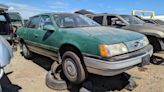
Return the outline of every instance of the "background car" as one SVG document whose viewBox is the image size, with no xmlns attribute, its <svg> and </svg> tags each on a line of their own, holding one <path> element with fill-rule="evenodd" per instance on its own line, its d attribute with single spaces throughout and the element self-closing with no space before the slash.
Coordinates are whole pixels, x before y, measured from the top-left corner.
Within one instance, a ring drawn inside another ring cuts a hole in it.
<svg viewBox="0 0 164 92">
<path fill-rule="evenodd" d="M 162 53 L 164 50 L 164 27 L 159 25 L 147 23 L 140 19 L 134 16 L 130 15 L 125 15 L 113 14 L 109 14 L 105 13 L 103 14 L 86 14 L 86 16 L 92 19 L 98 23 L 104 26 L 108 26 L 117 28 L 129 30 L 141 33 L 147 36 L 149 40 L 151 45 L 153 45 L 154 51 L 156 53 Z M 151 62 L 154 64 L 159 64 L 157 63 L 161 62 L 161 57 L 163 60 L 163 57 L 155 56 L 153 56 Z M 159 60 L 160 58 L 160 62 Z"/>
</svg>

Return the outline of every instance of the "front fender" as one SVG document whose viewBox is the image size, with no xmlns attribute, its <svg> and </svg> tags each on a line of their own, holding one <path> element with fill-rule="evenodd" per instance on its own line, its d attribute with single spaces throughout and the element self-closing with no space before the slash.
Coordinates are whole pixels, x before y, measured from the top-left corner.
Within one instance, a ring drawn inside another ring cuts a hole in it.
<svg viewBox="0 0 164 92">
<path fill-rule="evenodd" d="M 0 36 L 0 67 L 4 67 L 5 65 L 9 64 L 11 59 L 13 56 L 13 52 L 11 47 L 7 41 L 3 38 Z"/>
<path fill-rule="evenodd" d="M 78 40 L 72 39 L 71 39 L 63 41 L 59 48 L 63 45 L 65 44 L 69 44 L 74 46 L 81 51 L 82 54 L 89 54 L 99 56 L 99 49 L 98 45 L 99 47 L 99 42 L 92 37 L 89 38 L 85 37 L 87 38 L 76 39 Z"/>
</svg>

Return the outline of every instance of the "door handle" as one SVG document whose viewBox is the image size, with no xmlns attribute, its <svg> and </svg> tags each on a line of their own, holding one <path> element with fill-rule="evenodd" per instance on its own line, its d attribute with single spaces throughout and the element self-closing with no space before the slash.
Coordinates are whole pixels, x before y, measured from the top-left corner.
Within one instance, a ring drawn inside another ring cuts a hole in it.
<svg viewBox="0 0 164 92">
<path fill-rule="evenodd" d="M 33 35 L 36 37 L 34 38 L 38 38 L 38 34 Z"/>
</svg>

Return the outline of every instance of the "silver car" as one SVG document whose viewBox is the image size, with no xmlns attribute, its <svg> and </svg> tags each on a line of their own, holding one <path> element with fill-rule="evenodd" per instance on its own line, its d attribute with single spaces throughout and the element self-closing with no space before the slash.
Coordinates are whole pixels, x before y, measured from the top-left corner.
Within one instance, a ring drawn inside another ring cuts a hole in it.
<svg viewBox="0 0 164 92">
<path fill-rule="evenodd" d="M 0 37 L 0 79 L 1 79 L 4 73 L 4 67 L 9 64 L 11 59 L 13 56 L 13 52 L 11 47 L 9 43 L 1 36 Z M 0 92 L 2 92 L 1 85 L 0 86 Z"/>
</svg>

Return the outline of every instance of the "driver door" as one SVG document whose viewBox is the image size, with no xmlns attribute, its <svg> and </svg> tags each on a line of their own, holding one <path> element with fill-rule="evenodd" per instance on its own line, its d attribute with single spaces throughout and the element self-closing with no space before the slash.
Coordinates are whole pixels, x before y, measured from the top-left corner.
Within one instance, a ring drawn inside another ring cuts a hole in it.
<svg viewBox="0 0 164 92">
<path fill-rule="evenodd" d="M 41 50 L 39 51 L 42 51 L 43 54 L 43 52 L 48 55 L 50 54 L 50 52 L 56 51 L 54 43 L 55 43 L 55 40 L 54 40 L 56 36 L 55 37 L 56 34 L 54 33 L 56 33 L 54 29 L 54 31 L 52 30 L 45 30 L 42 28 L 46 25 L 50 25 L 54 26 L 52 21 L 49 15 L 42 15 L 40 19 L 40 29 L 37 34 L 38 35 L 38 39 L 37 39 L 40 45 Z"/>
</svg>

